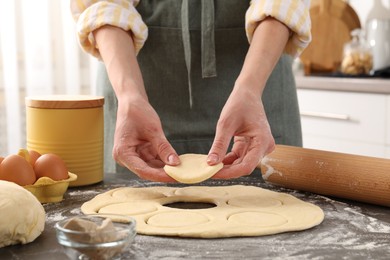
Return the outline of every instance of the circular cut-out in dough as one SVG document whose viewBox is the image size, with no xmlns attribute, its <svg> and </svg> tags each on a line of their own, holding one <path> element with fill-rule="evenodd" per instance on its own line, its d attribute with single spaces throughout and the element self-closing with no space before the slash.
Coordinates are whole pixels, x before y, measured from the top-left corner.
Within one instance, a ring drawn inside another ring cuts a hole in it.
<svg viewBox="0 0 390 260">
<path fill-rule="evenodd" d="M 236 223 L 238 225 L 246 225 L 254 227 L 264 227 L 281 226 L 287 223 L 288 221 L 287 219 L 282 216 L 278 215 L 279 214 L 272 213 L 256 212 L 252 211 L 250 212 L 242 212 L 236 213 L 228 217 L 228 221 Z"/>
<path fill-rule="evenodd" d="M 185 211 L 185 212 L 179 211 L 181 212 L 166 212 L 158 213 L 152 216 L 146 221 L 148 225 L 157 227 L 172 228 L 195 227 L 195 226 L 209 222 L 208 218 L 202 214 L 194 212 Z"/>
<path fill-rule="evenodd" d="M 130 211 L 130 207 L 135 207 L 131 210 L 140 210 L 155 207 L 156 211 L 133 215 L 137 222 L 137 230 L 138 234 L 153 235 L 209 238 L 224 237 L 251 236 L 269 235 L 278 233 L 308 229 L 321 223 L 324 217 L 324 213 L 318 206 L 305 202 L 287 194 L 275 192 L 257 187 L 240 185 L 216 187 L 195 186 L 182 188 L 170 187 L 163 190 L 153 186 L 166 196 L 162 198 L 155 198 L 141 199 L 137 196 L 133 197 L 126 195 L 126 210 L 120 211 L 124 207 L 108 206 L 125 202 L 122 197 L 116 203 L 110 191 L 98 195 L 81 206 L 82 213 L 89 214 L 101 213 L 103 208 L 105 213 L 123 214 Z M 178 209 L 163 206 L 175 202 L 200 202 L 213 203 L 217 207 L 204 209 Z M 123 194 L 135 194 L 147 188 L 138 188 L 124 187 L 120 189 Z"/>
<path fill-rule="evenodd" d="M 156 188 L 150 187 L 148 187 L 141 190 L 127 191 L 120 189 L 115 190 L 112 194 L 113 197 L 123 199 L 130 198 L 133 200 L 138 199 L 136 200 L 155 199 L 166 197 L 165 196 L 163 192 L 169 187 L 160 187 Z"/>
<path fill-rule="evenodd" d="M 267 198 L 256 196 L 241 196 L 239 197 L 233 198 L 227 201 L 228 206 L 229 205 L 234 206 L 242 208 L 250 208 L 252 207 L 259 208 L 275 207 L 283 205 L 281 201 L 273 198 Z"/>
<path fill-rule="evenodd" d="M 221 169 L 223 168 L 223 162 L 212 166 L 208 165 L 207 160 L 207 155 L 201 154 L 184 154 L 179 156 L 181 163 L 177 166 L 164 165 L 164 170 L 167 174 L 177 181 L 183 183 L 190 184 L 197 183 L 201 182 L 210 178 L 215 174 Z"/>
<path fill-rule="evenodd" d="M 132 216 L 136 215 L 149 213 L 157 211 L 157 207 L 156 206 L 149 203 L 137 202 L 123 202 L 125 203 L 120 203 L 112 204 L 105 206 L 101 208 L 100 209 L 98 213 L 106 213 L 124 215 L 128 215 Z"/>
</svg>

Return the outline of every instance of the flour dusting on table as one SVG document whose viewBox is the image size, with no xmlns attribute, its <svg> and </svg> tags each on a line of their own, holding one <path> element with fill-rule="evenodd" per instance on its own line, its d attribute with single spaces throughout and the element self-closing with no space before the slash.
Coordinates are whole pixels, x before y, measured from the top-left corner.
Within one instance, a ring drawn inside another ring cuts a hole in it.
<svg viewBox="0 0 390 260">
<path fill-rule="evenodd" d="M 284 192 L 307 202 L 313 203 L 322 208 L 325 214 L 325 219 L 320 225 L 309 230 L 259 237 L 248 237 L 221 239 L 195 239 L 173 238 L 137 235 L 133 245 L 124 259 L 181 259 L 185 258 L 210 259 L 231 259 L 235 256 L 241 255 L 247 259 L 339 259 L 382 259 L 377 255 L 382 255 L 385 260 L 390 254 L 390 209 L 377 207 L 372 205 L 355 203 L 348 201 L 338 200 L 307 192 L 296 191 L 279 187 L 263 182 L 256 177 L 244 177 L 236 180 L 210 180 L 201 184 L 209 186 L 242 185 L 252 185 L 278 192 Z M 122 179 L 115 179 L 114 183 L 92 187 L 71 188 L 65 195 L 63 202 L 44 205 L 47 213 L 47 224 L 52 225 L 63 218 L 82 214 L 79 208 L 83 203 L 102 193 L 115 188 L 127 186 L 131 187 L 154 186 L 165 185 L 161 183 L 136 181 L 129 181 L 126 174 Z M 177 184 L 164 184 L 168 186 L 182 186 Z"/>
</svg>

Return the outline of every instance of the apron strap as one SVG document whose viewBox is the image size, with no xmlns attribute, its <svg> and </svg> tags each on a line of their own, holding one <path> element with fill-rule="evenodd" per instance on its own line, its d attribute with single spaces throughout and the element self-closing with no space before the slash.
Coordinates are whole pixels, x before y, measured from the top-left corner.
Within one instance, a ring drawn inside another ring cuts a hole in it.
<svg viewBox="0 0 390 260">
<path fill-rule="evenodd" d="M 214 20 L 215 22 L 214 14 L 214 0 L 202 0 L 201 27 L 201 34 L 202 34 L 201 38 L 202 58 L 202 78 L 212 77 L 217 77 L 216 68 L 215 43 L 214 26 Z"/>
<path fill-rule="evenodd" d="M 215 40 L 214 35 L 214 0 L 202 0 L 201 27 L 201 48 L 202 74 L 202 78 L 214 77 L 217 75 L 216 70 Z M 182 0 L 181 13 L 182 36 L 184 51 L 184 56 L 188 74 L 188 82 L 189 98 L 190 106 L 192 109 L 193 100 L 192 95 L 191 72 L 191 45 L 190 41 L 189 20 L 189 7 L 188 0 Z"/>
<path fill-rule="evenodd" d="M 190 42 L 189 21 L 189 9 L 188 0 L 184 0 L 182 1 L 181 14 L 181 19 L 182 35 L 184 51 L 184 56 L 187 69 L 188 76 L 188 80 L 189 100 L 190 106 L 192 109 L 193 101 L 192 95 L 191 74 L 191 46 Z"/>
</svg>

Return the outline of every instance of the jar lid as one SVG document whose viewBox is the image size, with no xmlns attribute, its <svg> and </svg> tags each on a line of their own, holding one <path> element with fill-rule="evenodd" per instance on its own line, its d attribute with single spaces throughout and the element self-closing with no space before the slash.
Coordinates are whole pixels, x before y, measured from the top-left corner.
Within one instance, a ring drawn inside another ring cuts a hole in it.
<svg viewBox="0 0 390 260">
<path fill-rule="evenodd" d="M 96 107 L 100 107 L 104 105 L 104 97 L 100 96 L 80 95 L 49 95 L 45 96 L 31 96 L 25 98 L 25 103 L 27 107 L 39 108 L 66 109 L 92 108 Z"/>
</svg>

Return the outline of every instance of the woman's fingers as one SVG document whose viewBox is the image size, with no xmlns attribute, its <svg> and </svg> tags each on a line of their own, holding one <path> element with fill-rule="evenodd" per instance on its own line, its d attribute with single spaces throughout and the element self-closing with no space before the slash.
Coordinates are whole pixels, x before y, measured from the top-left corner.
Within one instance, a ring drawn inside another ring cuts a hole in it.
<svg viewBox="0 0 390 260">
<path fill-rule="evenodd" d="M 139 176 L 140 178 L 152 181 L 163 182 L 176 182 L 175 180 L 166 174 L 162 167 L 157 167 L 163 165 L 162 161 L 161 163 L 157 160 L 153 160 L 148 163 L 143 160 L 137 155 L 133 155 L 126 158 L 119 158 L 120 163 L 127 168 L 132 172 Z"/>
<path fill-rule="evenodd" d="M 258 164 L 259 160 L 267 154 L 273 151 L 275 144 L 273 139 L 265 139 L 256 137 L 249 140 L 245 138 L 245 140 L 241 138 L 235 138 L 237 139 L 232 148 L 232 152 L 228 153 L 224 160 L 223 159 L 224 166 L 213 178 L 225 179 L 236 178 L 243 176 L 248 175 L 255 169 Z M 268 141 L 267 143 L 263 143 L 264 139 Z"/>
<path fill-rule="evenodd" d="M 207 161 L 209 165 L 213 165 L 217 164 L 223 160 L 224 158 L 231 140 L 233 132 L 223 127 L 219 124 L 218 124 L 214 141 L 208 155 Z"/>
<path fill-rule="evenodd" d="M 174 149 L 165 137 L 166 136 L 161 136 L 157 137 L 151 138 L 151 142 L 154 148 L 154 149 L 157 153 L 159 158 L 166 164 L 170 165 L 175 166 L 180 164 L 180 160 L 175 150 Z"/>
</svg>

